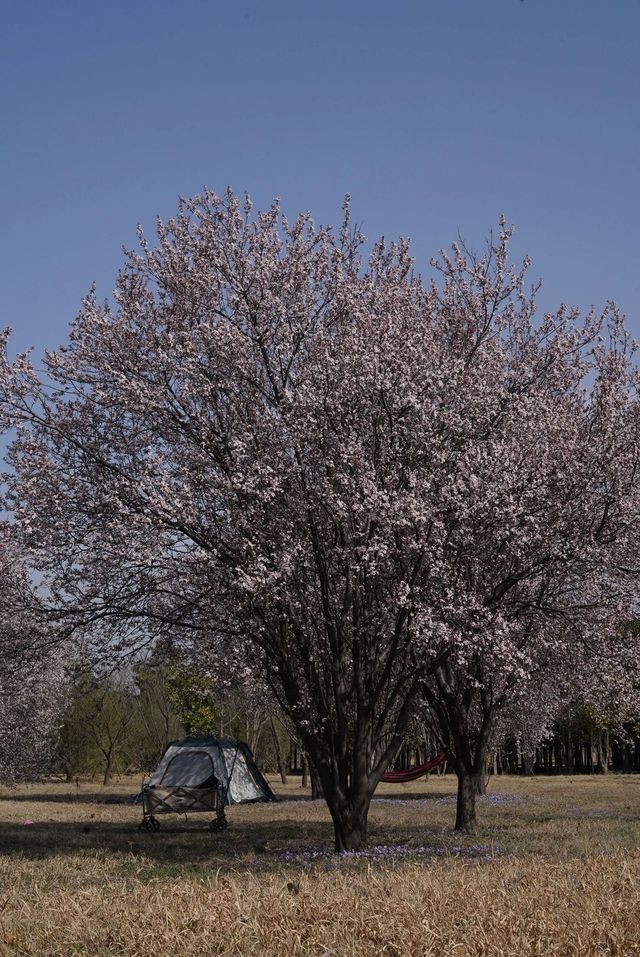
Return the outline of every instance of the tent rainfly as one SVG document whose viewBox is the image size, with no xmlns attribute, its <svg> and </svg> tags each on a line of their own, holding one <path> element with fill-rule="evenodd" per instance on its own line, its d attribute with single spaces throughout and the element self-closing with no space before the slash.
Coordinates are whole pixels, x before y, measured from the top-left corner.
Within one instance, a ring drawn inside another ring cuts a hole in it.
<svg viewBox="0 0 640 957">
<path fill-rule="evenodd" d="M 186 737 L 169 745 L 158 766 L 142 791 L 143 815 L 142 829 L 159 830 L 159 825 L 155 818 L 156 813 L 184 813 L 198 811 L 217 811 L 217 817 L 209 826 L 214 830 L 222 830 L 226 825 L 224 810 L 225 805 L 263 801 L 277 801 L 276 797 L 255 764 L 250 748 L 245 743 L 228 738 L 203 737 Z"/>
</svg>

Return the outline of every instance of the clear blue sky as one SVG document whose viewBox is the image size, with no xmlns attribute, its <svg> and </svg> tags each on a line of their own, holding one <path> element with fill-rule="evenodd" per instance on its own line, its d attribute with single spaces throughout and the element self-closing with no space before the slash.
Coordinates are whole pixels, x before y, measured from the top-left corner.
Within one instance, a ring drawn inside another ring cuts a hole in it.
<svg viewBox="0 0 640 957">
<path fill-rule="evenodd" d="M 635 333 L 640 335 L 640 0 L 315 0 L 111 0 L 101 3 L 84 0 L 3 0 L 0 52 L 2 225 L 0 324 L 14 326 L 14 347 L 58 345 L 93 279 L 101 296 L 109 296 L 124 245 L 133 245 L 135 223 L 152 228 L 155 215 L 170 216 L 179 194 L 192 195 L 204 185 L 250 191 L 259 207 L 280 195 L 288 214 L 309 208 L 320 221 L 336 222 L 343 192 L 352 193 L 354 214 L 368 236 L 411 236 L 420 266 L 459 232 L 477 246 L 502 210 L 518 227 L 517 248 L 534 256 L 534 273 L 545 279 L 544 306 L 564 301 L 583 306 L 613 298 L 621 304 Z"/>
</svg>

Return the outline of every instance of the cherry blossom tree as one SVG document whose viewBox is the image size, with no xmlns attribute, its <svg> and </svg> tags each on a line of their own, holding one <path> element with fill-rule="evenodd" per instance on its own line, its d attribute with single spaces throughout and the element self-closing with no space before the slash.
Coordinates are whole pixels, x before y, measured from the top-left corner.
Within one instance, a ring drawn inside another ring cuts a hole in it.
<svg viewBox="0 0 640 957">
<path fill-rule="evenodd" d="M 517 708 L 522 726 L 533 723 L 541 730 L 580 689 L 594 701 L 616 688 L 619 701 L 637 694 L 639 646 L 621 626 L 637 608 L 638 408 L 634 347 L 613 304 L 600 317 L 592 313 L 583 321 L 563 308 L 534 322 L 536 290 L 525 289 L 526 268 L 518 273 L 507 268 L 508 228 L 480 259 L 458 246 L 437 265 L 443 275 L 438 312 L 456 315 L 451 329 L 468 329 L 467 337 L 451 341 L 451 349 L 467 367 L 482 366 L 483 406 L 478 419 L 468 421 L 465 442 L 456 449 L 457 475 L 446 492 L 449 502 L 445 559 L 457 606 L 446 620 L 455 636 L 454 650 L 423 684 L 424 698 L 459 778 L 456 828 L 471 831 L 475 823 L 475 794 L 484 775 L 490 746 L 506 716 L 512 724 Z"/>
<path fill-rule="evenodd" d="M 5 414 L 20 431 L 10 457 L 16 474 L 11 505 L 31 547 L 41 553 L 40 567 L 58 609 L 80 625 L 111 629 L 110 647 L 140 645 L 166 629 L 181 632 L 231 665 L 263 673 L 292 723 L 321 780 L 334 823 L 337 849 L 352 849 L 364 842 L 370 796 L 402 737 L 421 677 L 447 646 L 424 593 L 437 560 L 440 535 L 431 508 L 445 479 L 441 417 L 433 412 L 433 373 L 441 374 L 424 291 L 414 276 L 406 245 L 376 245 L 367 267 L 358 258 L 362 240 L 346 222 L 337 237 L 305 216 L 288 225 L 276 207 L 251 219 L 249 203 L 208 194 L 182 205 L 178 219 L 158 228 L 158 246 L 131 253 L 118 281 L 115 311 L 89 296 L 71 330 L 69 346 L 46 356 L 47 387 L 41 386 L 26 356 L 4 366 Z"/>
<path fill-rule="evenodd" d="M 63 650 L 51 629 L 43 627 L 24 558 L 19 551 L 6 524 L 0 524 L 0 605 L 2 609 L 0 624 L 0 781 L 9 784 L 42 777 L 50 771 L 54 755 L 55 735 L 63 704 L 65 677 Z"/>
<path fill-rule="evenodd" d="M 525 272 L 508 267 L 506 226 L 481 260 L 467 260 L 461 249 L 441 260 L 442 282 L 425 286 L 414 272 L 407 243 L 376 243 L 367 262 L 362 259 L 363 239 L 346 216 L 339 232 L 315 227 L 308 214 L 289 224 L 277 205 L 254 217 L 249 200 L 207 193 L 182 203 L 176 218 L 158 226 L 155 248 L 140 234 L 140 249 L 127 255 L 111 307 L 90 293 L 71 329 L 68 345 L 45 356 L 46 379 L 41 383 L 26 354 L 1 365 L 4 422 L 19 430 L 11 451 L 10 501 L 25 542 L 35 552 L 57 615 L 118 654 L 170 634 L 243 677 L 265 679 L 293 726 L 320 779 L 333 820 L 337 850 L 357 849 L 365 840 L 370 797 L 404 735 L 419 696 L 446 689 L 451 667 L 484 686 L 475 661 L 499 662 L 516 678 L 559 641 L 576 648 L 590 637 L 590 608 L 610 620 L 631 602 L 629 512 L 635 502 L 636 409 L 628 346 L 615 311 L 583 321 L 566 310 L 535 320 L 535 297 L 525 291 Z M 460 765 L 464 759 L 460 738 L 453 750 Z"/>
</svg>

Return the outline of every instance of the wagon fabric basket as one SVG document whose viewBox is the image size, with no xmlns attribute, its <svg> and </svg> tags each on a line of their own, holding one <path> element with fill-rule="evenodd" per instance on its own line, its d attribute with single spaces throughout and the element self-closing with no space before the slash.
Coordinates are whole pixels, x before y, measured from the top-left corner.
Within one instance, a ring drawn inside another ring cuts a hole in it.
<svg viewBox="0 0 640 957">
<path fill-rule="evenodd" d="M 209 825 L 212 830 L 223 830 L 226 826 L 225 806 L 240 803 L 278 800 L 255 764 L 250 748 L 244 743 L 232 738 L 198 737 L 187 737 L 170 745 L 148 783 L 142 789 L 143 820 L 140 825 L 141 829 L 158 830 L 160 826 L 155 815 L 169 813 L 215 812 L 216 816 Z"/>
</svg>

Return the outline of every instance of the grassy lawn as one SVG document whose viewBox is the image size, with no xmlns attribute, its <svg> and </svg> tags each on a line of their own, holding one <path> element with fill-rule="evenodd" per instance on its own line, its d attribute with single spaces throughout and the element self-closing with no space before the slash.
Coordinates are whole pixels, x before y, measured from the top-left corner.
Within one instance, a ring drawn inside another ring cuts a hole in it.
<svg viewBox="0 0 640 957">
<path fill-rule="evenodd" d="M 454 836 L 455 778 L 446 775 L 404 786 L 382 785 L 371 809 L 369 851 L 361 856 L 336 858 L 331 852 L 332 829 L 324 803 L 310 801 L 295 779 L 286 789 L 271 781 L 282 803 L 229 809 L 230 828 L 222 834 L 209 833 L 206 815 L 162 817 L 160 833 L 138 832 L 139 807 L 104 802 L 136 793 L 138 779 L 124 780 L 108 788 L 89 782 L 73 785 L 51 783 L 0 791 L 0 955 L 127 955 L 266 955 L 270 957 L 356 955 L 505 955 L 640 955 L 640 776 L 532 778 L 496 778 L 479 804 L 480 826 L 474 837 Z"/>
</svg>

